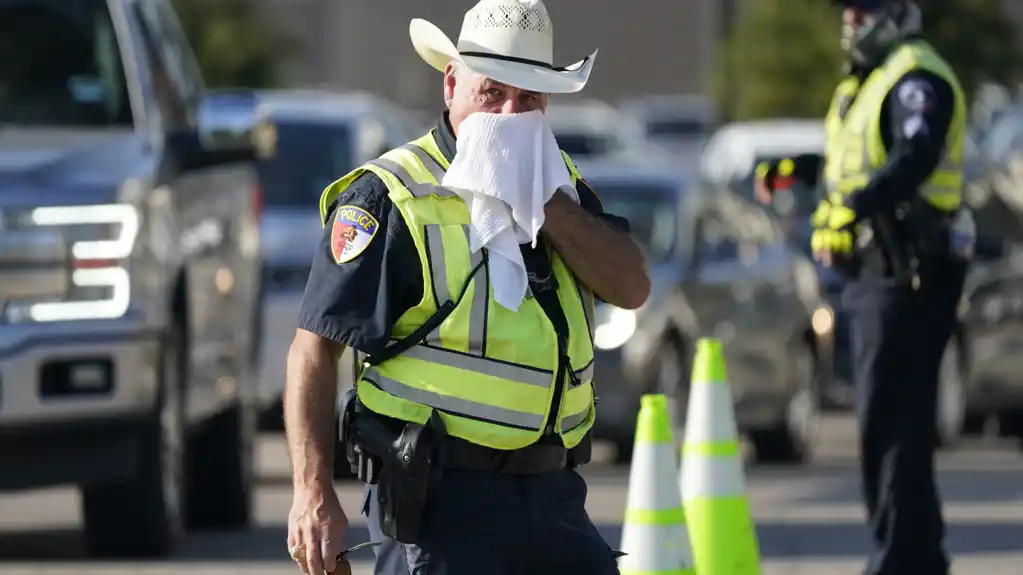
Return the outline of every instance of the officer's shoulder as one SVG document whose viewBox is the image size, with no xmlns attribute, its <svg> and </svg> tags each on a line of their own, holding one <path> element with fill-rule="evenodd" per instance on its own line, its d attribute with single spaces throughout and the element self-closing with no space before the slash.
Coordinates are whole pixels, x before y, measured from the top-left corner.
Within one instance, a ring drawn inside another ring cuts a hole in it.
<svg viewBox="0 0 1023 575">
<path fill-rule="evenodd" d="M 925 69 L 917 69 L 909 72 L 902 76 L 895 84 L 892 91 L 893 96 L 897 99 L 900 104 L 910 110 L 918 110 L 922 111 L 948 101 L 954 96 L 952 84 L 940 75 Z"/>
<path fill-rule="evenodd" d="M 332 213 L 337 206 L 352 206 L 370 211 L 375 217 L 380 218 L 390 206 L 391 201 L 387 186 L 379 176 L 371 171 L 365 170 L 360 174 L 343 190 L 338 194 L 328 209 L 328 213 Z"/>
</svg>

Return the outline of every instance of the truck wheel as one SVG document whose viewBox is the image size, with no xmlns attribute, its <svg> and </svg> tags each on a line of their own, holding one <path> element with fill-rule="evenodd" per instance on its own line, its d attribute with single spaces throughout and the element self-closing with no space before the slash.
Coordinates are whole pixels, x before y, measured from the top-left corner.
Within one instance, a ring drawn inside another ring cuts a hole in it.
<svg viewBox="0 0 1023 575">
<path fill-rule="evenodd" d="M 621 434 L 613 440 L 614 446 L 614 454 L 613 463 L 617 465 L 629 465 L 632 459 L 634 448 L 634 436 Z"/>
<path fill-rule="evenodd" d="M 228 410 L 217 415 L 198 430 L 190 439 L 189 446 L 187 517 L 189 528 L 243 528 L 249 525 L 252 518 L 255 481 L 254 445 L 256 433 L 256 413 L 254 408 L 241 401 Z"/>
<path fill-rule="evenodd" d="M 184 353 L 184 338 L 179 330 L 173 330 L 164 343 L 162 351 L 160 393 L 156 409 L 142 428 L 138 438 L 138 463 L 136 477 L 123 483 L 86 486 L 82 488 L 83 512 L 87 545 L 93 555 L 111 557 L 150 557 L 167 555 L 182 537 L 184 532 L 183 518 L 185 449 L 184 385 L 187 363 Z"/>
<path fill-rule="evenodd" d="M 818 442 L 821 417 L 819 388 L 817 380 L 817 366 L 812 351 L 805 345 L 801 345 L 795 351 L 793 357 L 793 372 L 797 379 L 795 392 L 789 400 L 785 410 L 785 418 L 774 427 L 766 430 L 758 430 L 750 434 L 759 462 L 781 464 L 804 464 L 809 462 L 812 458 Z"/>
</svg>

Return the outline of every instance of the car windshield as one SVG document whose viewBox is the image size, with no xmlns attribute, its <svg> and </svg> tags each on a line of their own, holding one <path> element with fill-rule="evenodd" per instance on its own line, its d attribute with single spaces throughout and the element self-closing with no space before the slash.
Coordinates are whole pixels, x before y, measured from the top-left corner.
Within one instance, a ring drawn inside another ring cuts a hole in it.
<svg viewBox="0 0 1023 575">
<path fill-rule="evenodd" d="M 0 123 L 33 126 L 102 126 L 131 125 L 132 116 L 118 41 L 105 0 L 0 0 Z"/>
<path fill-rule="evenodd" d="M 281 121 L 277 123 L 277 138 L 276 153 L 273 158 L 260 162 L 258 169 L 260 180 L 263 187 L 265 205 L 269 207 L 305 207 L 316 206 L 325 187 L 353 169 L 353 153 L 352 134 L 349 125 L 312 122 Z"/>
<path fill-rule="evenodd" d="M 661 139 L 668 139 L 691 138 L 703 136 L 706 131 L 706 124 L 696 119 L 688 118 L 662 118 L 664 119 L 649 120 L 646 125 L 647 129 L 647 135 L 652 138 Z"/>
<path fill-rule="evenodd" d="M 1005 161 L 1014 149 L 1023 147 L 1023 112 L 1015 110 L 1011 112 L 1003 113 L 992 125 L 984 136 L 981 145 L 981 152 L 988 160 L 996 162 Z"/>
<path fill-rule="evenodd" d="M 784 216 L 801 215 L 809 215 L 815 210 L 819 200 L 816 180 L 808 182 L 795 182 L 791 189 L 775 192 L 773 207 L 778 214 Z M 751 173 L 734 183 L 732 187 L 738 194 L 747 199 L 754 200 L 754 187 L 753 174 Z M 767 155 L 757 157 L 754 166 L 763 162 L 773 164 L 787 158 Z"/>
<path fill-rule="evenodd" d="M 611 134 L 604 134 L 596 132 L 587 132 L 564 130 L 555 130 L 555 138 L 561 150 L 573 157 L 583 157 L 610 154 L 619 152 L 623 149 L 623 145 L 619 139 Z"/>
<path fill-rule="evenodd" d="M 664 261 L 672 255 L 678 231 L 677 190 L 669 183 L 652 183 L 620 181 L 605 181 L 586 179 L 600 197 L 605 212 L 629 220 L 631 235 L 643 245 L 653 260 Z"/>
</svg>

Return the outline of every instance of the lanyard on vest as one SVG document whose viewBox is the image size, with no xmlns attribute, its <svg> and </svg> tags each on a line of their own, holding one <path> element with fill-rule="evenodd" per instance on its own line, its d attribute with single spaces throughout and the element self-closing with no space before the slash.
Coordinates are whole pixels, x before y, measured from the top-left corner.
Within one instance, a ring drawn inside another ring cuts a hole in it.
<svg viewBox="0 0 1023 575">
<path fill-rule="evenodd" d="M 481 248 L 483 256 L 469 274 L 460 290 L 456 299 L 449 298 L 419 327 L 406 337 L 389 344 L 378 354 L 366 357 L 365 362 L 371 365 L 379 365 L 407 351 L 422 342 L 431 333 L 443 323 L 457 307 L 466 293 L 470 284 L 475 276 L 486 264 L 488 260 L 486 248 Z"/>
</svg>

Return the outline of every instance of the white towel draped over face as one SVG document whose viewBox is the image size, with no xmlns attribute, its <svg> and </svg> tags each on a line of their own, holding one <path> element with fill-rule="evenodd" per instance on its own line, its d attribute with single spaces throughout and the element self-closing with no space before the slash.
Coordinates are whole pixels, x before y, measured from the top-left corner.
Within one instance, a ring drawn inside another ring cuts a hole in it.
<svg viewBox="0 0 1023 575">
<path fill-rule="evenodd" d="M 525 266 L 519 244 L 530 244 L 535 248 L 537 235 L 544 222 L 544 206 L 558 189 L 562 189 L 578 203 L 578 196 L 572 185 L 570 175 L 550 127 L 542 112 L 532 112 L 509 115 L 482 113 L 472 114 L 461 123 L 457 137 L 457 153 L 441 184 L 461 197 L 467 204 L 471 220 L 470 231 L 470 250 L 474 252 L 487 247 L 495 302 L 516 312 L 526 294 L 528 283 Z"/>
</svg>

